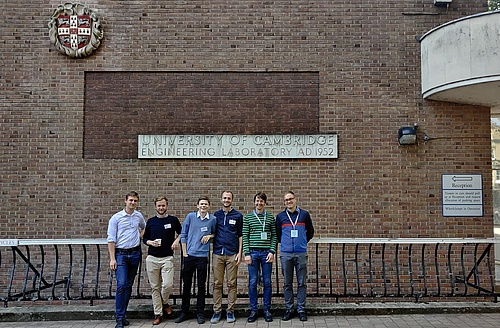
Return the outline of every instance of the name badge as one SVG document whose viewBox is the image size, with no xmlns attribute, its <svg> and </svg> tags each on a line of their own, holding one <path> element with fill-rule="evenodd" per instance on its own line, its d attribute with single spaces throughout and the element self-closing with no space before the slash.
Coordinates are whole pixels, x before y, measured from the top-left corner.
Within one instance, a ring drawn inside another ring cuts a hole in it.
<svg viewBox="0 0 500 328">
<path fill-rule="evenodd" d="M 261 240 L 267 240 L 268 239 L 267 234 L 267 232 L 261 232 Z"/>
<path fill-rule="evenodd" d="M 291 230 L 291 237 L 293 238 L 297 238 L 298 236 L 298 230 Z"/>
<path fill-rule="evenodd" d="M 165 224 L 164 227 L 164 229 L 170 229 L 171 228 L 171 224 Z"/>
<path fill-rule="evenodd" d="M 207 227 L 201 227 L 201 232 L 205 232 L 209 230 L 208 229 Z"/>
<path fill-rule="evenodd" d="M 232 219 L 230 219 L 229 222 L 229 224 L 234 225 L 236 224 L 236 220 Z"/>
</svg>

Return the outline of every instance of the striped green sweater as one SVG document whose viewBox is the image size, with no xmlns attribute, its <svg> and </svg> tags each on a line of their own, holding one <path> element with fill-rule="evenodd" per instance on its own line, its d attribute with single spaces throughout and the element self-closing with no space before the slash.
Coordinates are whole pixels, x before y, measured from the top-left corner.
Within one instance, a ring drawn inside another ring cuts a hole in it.
<svg viewBox="0 0 500 328">
<path fill-rule="evenodd" d="M 246 255 L 250 255 L 250 248 L 269 249 L 271 253 L 276 253 L 277 247 L 277 241 L 276 222 L 274 217 L 271 213 L 265 212 L 263 214 L 259 214 L 260 221 L 259 221 L 253 211 L 245 215 L 243 221 L 242 233 L 243 247 L 243 253 Z M 261 237 L 263 231 L 267 233 L 267 239 L 263 240 Z"/>
</svg>

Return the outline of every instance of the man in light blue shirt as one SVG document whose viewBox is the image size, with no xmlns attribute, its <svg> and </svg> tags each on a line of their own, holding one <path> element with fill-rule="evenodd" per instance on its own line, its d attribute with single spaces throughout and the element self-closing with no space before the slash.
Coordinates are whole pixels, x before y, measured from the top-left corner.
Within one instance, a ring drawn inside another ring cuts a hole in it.
<svg viewBox="0 0 500 328">
<path fill-rule="evenodd" d="M 126 312 L 132 291 L 132 287 L 141 259 L 141 248 L 140 244 L 142 232 L 144 231 L 146 224 L 144 217 L 136 208 L 139 200 L 139 195 L 134 191 L 127 193 L 125 200 L 125 208 L 121 211 L 113 215 L 109 221 L 107 233 L 108 249 L 110 257 L 110 269 L 117 272 L 115 274 L 117 283 L 115 299 L 116 307 L 116 324 L 115 328 L 122 328 L 130 323 L 126 319 Z"/>
<path fill-rule="evenodd" d="M 196 271 L 197 281 L 197 293 L 196 312 L 198 324 L 203 324 L 205 321 L 204 315 L 208 259 L 210 248 L 210 240 L 214 237 L 216 226 L 216 220 L 214 215 L 208 213 L 210 206 L 210 201 L 208 197 L 199 197 L 197 204 L 198 211 L 189 213 L 186 217 L 182 224 L 181 236 L 180 234 L 183 256 L 183 266 L 182 270 L 183 288 L 181 311 L 175 322 L 180 323 L 187 319 L 189 311 L 193 275 Z"/>
</svg>

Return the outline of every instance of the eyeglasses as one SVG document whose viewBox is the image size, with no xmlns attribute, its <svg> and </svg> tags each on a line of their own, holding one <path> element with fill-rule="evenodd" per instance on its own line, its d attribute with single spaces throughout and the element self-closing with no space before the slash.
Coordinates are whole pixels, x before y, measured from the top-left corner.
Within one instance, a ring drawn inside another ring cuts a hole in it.
<svg viewBox="0 0 500 328">
<path fill-rule="evenodd" d="M 291 198 L 284 199 L 285 202 L 287 202 L 291 201 L 295 199 L 295 197 Z"/>
</svg>

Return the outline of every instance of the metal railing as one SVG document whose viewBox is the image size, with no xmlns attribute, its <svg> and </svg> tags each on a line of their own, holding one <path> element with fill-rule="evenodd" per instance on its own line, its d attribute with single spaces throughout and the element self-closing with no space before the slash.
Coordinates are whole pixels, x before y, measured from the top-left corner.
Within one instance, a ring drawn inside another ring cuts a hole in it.
<svg viewBox="0 0 500 328">
<path fill-rule="evenodd" d="M 423 297 L 431 298 L 489 296 L 496 301 L 494 272 L 493 249 L 493 239 L 438 239 L 434 238 L 420 239 L 375 239 L 367 238 L 333 239 L 322 239 L 315 245 L 317 255 L 322 244 L 328 245 L 328 292 L 322 292 L 319 283 L 321 277 L 317 274 L 314 280 L 316 284 L 316 296 L 335 297 L 338 303 L 339 298 L 351 297 L 372 298 L 389 297 L 409 297 L 418 301 Z M 341 252 L 341 272 L 334 272 L 332 262 L 335 252 Z M 319 259 L 316 255 L 316 268 L 320 267 Z"/>
<path fill-rule="evenodd" d="M 359 298 L 365 300 L 387 298 L 410 298 L 417 302 L 423 298 L 478 298 L 496 301 L 493 250 L 494 239 L 420 239 L 322 238 L 311 240 L 308 252 L 309 259 L 308 272 L 308 297 L 327 302 Z M 0 240 L 0 299 L 6 308 L 11 301 L 88 300 L 91 305 L 95 300 L 114 298 L 114 274 L 109 269 L 109 259 L 106 239 L 80 239 L 38 240 Z M 133 298 L 150 299 L 150 289 L 146 272 L 141 263 L 134 287 Z M 273 270 L 273 296 L 282 297 L 282 279 L 279 254 Z M 180 274 L 182 264 L 181 256 L 176 254 L 175 272 L 177 284 L 171 296 L 176 301 L 182 295 L 182 280 Z M 248 297 L 246 264 L 241 264 L 238 275 L 238 295 L 242 298 Z M 207 298 L 211 297 L 211 268 L 207 282 Z M 147 248 L 143 245 L 143 258 Z M 197 289 L 193 285 L 193 295 Z"/>
</svg>

